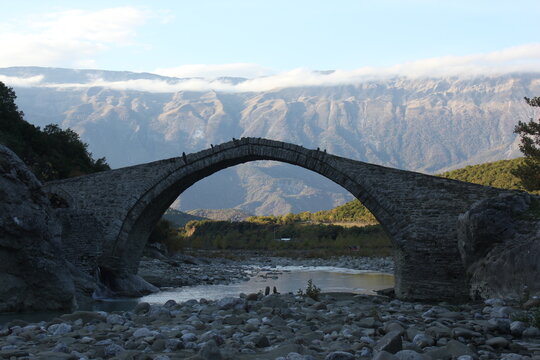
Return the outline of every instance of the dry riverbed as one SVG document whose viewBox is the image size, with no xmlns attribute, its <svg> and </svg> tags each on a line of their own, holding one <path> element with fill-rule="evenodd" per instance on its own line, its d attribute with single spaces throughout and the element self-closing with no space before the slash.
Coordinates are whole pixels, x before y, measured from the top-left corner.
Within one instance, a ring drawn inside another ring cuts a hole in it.
<svg viewBox="0 0 540 360">
<path fill-rule="evenodd" d="M 193 300 L 182 303 L 170 301 L 163 305 L 150 305 L 142 302 L 131 312 L 80 312 L 64 315 L 51 321 L 32 324 L 16 321 L 6 325 L 0 331 L 0 358 L 33 359 L 206 359 L 256 359 L 303 360 L 314 359 L 337 360 L 360 359 L 540 359 L 540 333 L 537 328 L 515 319 L 525 319 L 527 314 L 524 310 L 509 306 L 502 300 L 492 299 L 480 304 L 455 306 L 446 304 L 423 304 L 406 302 L 375 296 L 336 293 L 322 295 L 319 301 L 291 294 L 273 295 L 252 294 L 226 298 L 217 301 Z"/>
<path fill-rule="evenodd" d="M 240 360 L 244 359 L 299 360 L 399 359 L 403 360 L 456 359 L 462 360 L 477 359 L 540 359 L 540 330 L 534 326 L 540 317 L 534 310 L 540 305 L 540 299 L 534 299 L 522 306 L 499 299 L 491 299 L 482 303 L 458 305 L 405 302 L 385 297 L 342 293 L 321 294 L 318 300 L 293 294 L 253 294 L 214 300 L 200 299 L 177 303 L 171 299 L 163 305 L 140 303 L 131 311 L 80 311 L 60 316 L 50 321 L 32 323 L 16 320 L 0 326 L 0 359 L 167 359 Z M 250 274 L 252 265 L 269 270 L 277 266 L 330 266 L 364 270 L 392 272 L 391 259 L 342 257 L 330 259 L 293 259 L 251 256 L 239 261 L 178 255 L 170 258 L 143 258 L 139 274 L 160 287 L 203 284 L 221 284 L 245 280 Z"/>
</svg>

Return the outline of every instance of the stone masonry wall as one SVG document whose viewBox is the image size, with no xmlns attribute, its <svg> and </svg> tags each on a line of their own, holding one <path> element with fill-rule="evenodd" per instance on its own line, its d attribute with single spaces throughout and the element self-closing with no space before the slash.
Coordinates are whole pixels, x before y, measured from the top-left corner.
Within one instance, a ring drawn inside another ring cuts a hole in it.
<svg viewBox="0 0 540 360">
<path fill-rule="evenodd" d="M 88 212 L 78 210 L 64 209 L 56 209 L 56 215 L 62 225 L 62 235 L 61 233 L 62 242 L 61 247 L 63 251 L 65 258 L 79 269 L 85 273 L 91 275 L 95 274 L 98 266 L 98 260 L 103 251 L 103 231 L 99 222 Z"/>
</svg>

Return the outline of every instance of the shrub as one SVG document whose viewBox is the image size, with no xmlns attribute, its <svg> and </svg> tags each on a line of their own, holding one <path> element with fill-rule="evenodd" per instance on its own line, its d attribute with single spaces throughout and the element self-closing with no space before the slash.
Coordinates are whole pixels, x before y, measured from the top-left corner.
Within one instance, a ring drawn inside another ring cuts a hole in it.
<svg viewBox="0 0 540 360">
<path fill-rule="evenodd" d="M 314 286 L 312 279 L 309 279 L 307 283 L 307 288 L 306 286 L 305 294 L 302 289 L 299 289 L 297 293 L 300 296 L 305 297 L 309 297 L 318 302 L 321 291 L 322 290 L 315 285 Z"/>
</svg>

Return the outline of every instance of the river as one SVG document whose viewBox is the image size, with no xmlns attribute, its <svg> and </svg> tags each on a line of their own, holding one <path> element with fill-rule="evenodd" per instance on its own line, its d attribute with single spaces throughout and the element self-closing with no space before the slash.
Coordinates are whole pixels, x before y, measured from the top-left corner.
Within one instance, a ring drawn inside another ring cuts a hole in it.
<svg viewBox="0 0 540 360">
<path fill-rule="evenodd" d="M 373 290 L 378 290 L 395 286 L 393 275 L 382 273 L 324 266 L 319 267 L 277 266 L 269 270 L 265 268 L 253 268 L 253 276 L 247 281 L 226 285 L 200 285 L 168 290 L 143 297 L 137 300 L 152 303 L 163 303 L 170 299 L 180 302 L 192 299 L 204 298 L 208 300 L 214 300 L 229 296 L 237 296 L 241 293 L 247 294 L 262 291 L 268 286 L 272 289 L 276 286 L 277 291 L 284 293 L 291 292 L 295 293 L 300 289 L 304 290 L 309 279 L 324 292 L 345 292 L 373 294 Z"/>
<path fill-rule="evenodd" d="M 231 296 L 235 297 L 242 293 L 256 293 L 260 291 L 264 292 L 268 285 L 271 289 L 275 287 L 279 293 L 296 292 L 300 289 L 305 290 L 308 280 L 312 280 L 314 285 L 321 288 L 322 292 L 344 292 L 374 294 L 374 291 L 394 286 L 394 276 L 386 273 L 350 269 L 326 266 L 305 267 L 301 266 L 277 266 L 269 268 L 250 266 L 251 275 L 249 280 L 226 285 L 204 285 L 188 286 L 166 290 L 139 298 L 131 299 L 102 299 L 96 302 L 90 307 L 79 309 L 83 310 L 104 311 L 130 311 L 140 302 L 144 302 L 162 304 L 171 299 L 177 302 L 204 298 L 208 300 L 214 300 Z M 15 319 L 20 319 L 30 322 L 47 321 L 62 314 L 58 312 L 40 312 L 42 313 L 0 314 L 0 325 Z"/>
</svg>

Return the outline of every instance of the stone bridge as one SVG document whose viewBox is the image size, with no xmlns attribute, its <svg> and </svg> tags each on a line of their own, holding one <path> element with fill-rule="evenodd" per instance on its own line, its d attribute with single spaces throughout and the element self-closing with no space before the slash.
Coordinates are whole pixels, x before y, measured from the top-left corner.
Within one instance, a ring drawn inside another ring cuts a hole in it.
<svg viewBox="0 0 540 360">
<path fill-rule="evenodd" d="M 260 160 L 272 160 L 293 164 L 320 174 L 340 185 L 356 197 L 372 212 L 390 237 L 394 247 L 396 294 L 401 299 L 431 300 L 458 300 L 468 297 L 467 281 L 457 244 L 457 220 L 459 215 L 467 211 L 475 201 L 499 194 L 503 190 L 360 162 L 287 143 L 258 138 L 243 138 L 218 145 L 206 150 L 174 158 L 44 184 L 45 191 L 62 197 L 77 215 L 64 220 L 69 224 L 65 238 L 76 246 L 79 259 L 94 256 L 99 267 L 115 274 L 136 274 L 143 249 L 151 231 L 164 212 L 182 192 L 198 181 L 220 170 L 246 162 Z"/>
</svg>

